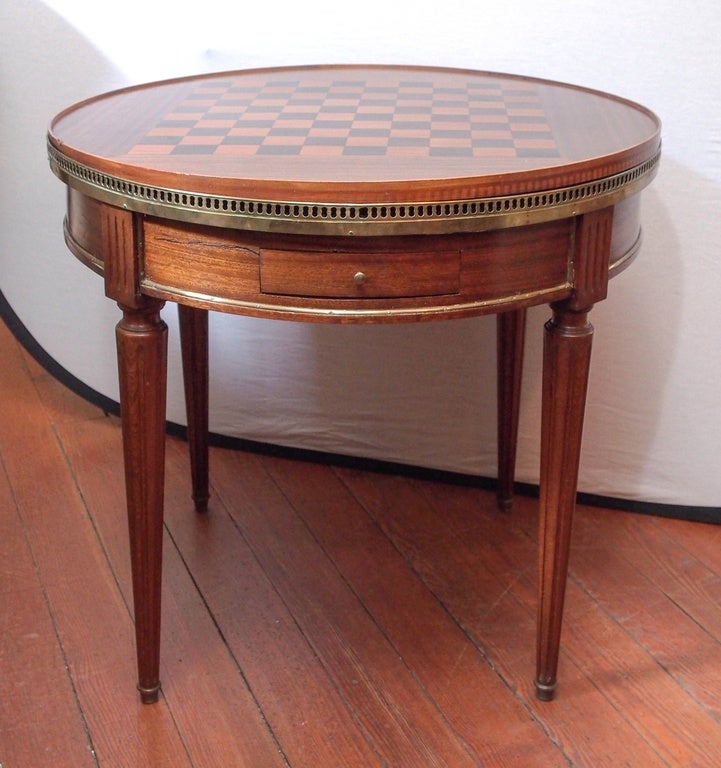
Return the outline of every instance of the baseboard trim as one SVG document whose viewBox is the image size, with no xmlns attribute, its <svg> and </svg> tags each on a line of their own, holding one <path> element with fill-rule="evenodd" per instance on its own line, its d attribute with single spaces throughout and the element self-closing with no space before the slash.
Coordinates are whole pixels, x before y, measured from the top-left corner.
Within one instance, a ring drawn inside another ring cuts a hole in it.
<svg viewBox="0 0 721 768">
<path fill-rule="evenodd" d="M 373 472 L 397 475 L 491 490 L 496 488 L 496 479 L 387 461 L 285 446 L 211 433 L 209 439 L 211 445 L 263 455 L 270 455 Z M 119 415 L 119 404 L 85 384 L 56 361 L 35 339 L 14 311 L 1 290 L 0 292 L 0 315 L 13 335 L 32 357 L 51 375 L 76 394 L 110 414 Z M 584 505 L 697 522 L 721 524 L 721 507 L 678 505 L 625 499 L 579 492 L 578 503 Z M 538 485 L 517 483 L 514 490 L 519 496 L 538 497 Z M 167 434 L 186 439 L 186 429 L 184 425 L 167 421 Z"/>
</svg>

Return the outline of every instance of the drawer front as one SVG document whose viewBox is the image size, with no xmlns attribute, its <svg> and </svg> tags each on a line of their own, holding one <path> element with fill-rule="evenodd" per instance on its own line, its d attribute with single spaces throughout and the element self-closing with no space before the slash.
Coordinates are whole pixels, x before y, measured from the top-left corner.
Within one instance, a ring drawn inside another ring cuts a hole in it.
<svg viewBox="0 0 721 768">
<path fill-rule="evenodd" d="M 457 294 L 460 289 L 460 251 L 363 253 L 310 251 L 294 251 L 262 249 L 260 253 L 260 276 L 261 292 L 268 294 L 307 297 L 340 298 L 393 298 Z"/>
</svg>

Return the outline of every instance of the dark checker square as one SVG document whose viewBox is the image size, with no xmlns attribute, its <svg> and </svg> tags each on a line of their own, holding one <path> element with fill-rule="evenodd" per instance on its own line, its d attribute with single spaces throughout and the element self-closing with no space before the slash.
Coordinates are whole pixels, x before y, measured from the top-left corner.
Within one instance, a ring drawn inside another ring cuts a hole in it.
<svg viewBox="0 0 721 768">
<path fill-rule="evenodd" d="M 294 145 L 268 145 L 260 144 L 257 150 L 257 154 L 262 155 L 281 155 L 286 156 L 299 155 L 303 145 L 292 146 Z"/>
<path fill-rule="evenodd" d="M 344 146 L 343 155 L 350 156 L 382 156 L 386 154 L 387 150 L 385 145 L 373 146 L 355 145 Z"/>
<path fill-rule="evenodd" d="M 223 143 L 229 145 L 249 145 L 260 146 L 260 145 L 265 137 L 264 133 L 259 135 L 228 135 Z"/>
<path fill-rule="evenodd" d="M 211 155 L 215 153 L 216 147 L 215 145 L 191 144 L 182 144 L 177 146 L 173 150 L 173 154 L 198 155 Z"/>
</svg>

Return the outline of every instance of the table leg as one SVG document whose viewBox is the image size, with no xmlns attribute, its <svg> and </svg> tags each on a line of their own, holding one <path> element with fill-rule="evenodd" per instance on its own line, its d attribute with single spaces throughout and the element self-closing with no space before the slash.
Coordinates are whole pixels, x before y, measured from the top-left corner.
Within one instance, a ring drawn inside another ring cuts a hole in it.
<svg viewBox="0 0 721 768">
<path fill-rule="evenodd" d="M 160 317 L 163 301 L 144 299 L 134 308 L 122 306 L 124 316 L 116 328 L 120 389 L 120 399 L 133 588 L 139 689 L 143 703 L 157 702 L 160 688 L 159 671 L 164 482 L 167 359 L 167 327 Z"/>
<path fill-rule="evenodd" d="M 552 304 L 553 316 L 545 328 L 543 373 L 539 542 L 539 556 L 537 662 L 536 692 L 540 700 L 551 700 L 555 692 L 563 611 L 568 565 L 572 519 L 575 507 L 582 432 L 593 329 L 588 320 L 588 308 L 577 311 L 570 308 L 569 303 Z"/>
<path fill-rule="evenodd" d="M 207 510 L 209 495 L 208 461 L 209 385 L 208 318 L 208 311 L 179 304 L 178 309 L 186 406 L 188 443 L 189 447 L 193 495 L 196 511 L 203 512 Z"/>
<path fill-rule="evenodd" d="M 499 507 L 503 510 L 508 510 L 512 506 L 514 486 L 522 375 L 526 319 L 526 309 L 520 309 L 497 314 L 497 399 L 498 421 L 498 475 L 497 498 Z"/>
</svg>

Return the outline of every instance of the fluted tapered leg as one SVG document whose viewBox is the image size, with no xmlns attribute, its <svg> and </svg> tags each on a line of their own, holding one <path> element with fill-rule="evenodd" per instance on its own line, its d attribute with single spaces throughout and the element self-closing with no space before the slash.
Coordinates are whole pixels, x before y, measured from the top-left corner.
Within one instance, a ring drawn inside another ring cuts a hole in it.
<svg viewBox="0 0 721 768">
<path fill-rule="evenodd" d="M 556 685 L 560 641 L 567 576 L 572 521 L 575 505 L 584 414 L 593 330 L 588 320 L 588 310 L 574 311 L 564 303 L 553 304 L 553 317 L 545 326 L 543 373 L 540 502 L 537 662 L 536 691 L 539 698 L 546 701 L 553 698 Z"/>
<path fill-rule="evenodd" d="M 116 329 L 120 390 L 120 398 L 134 603 L 139 689 L 144 704 L 157 701 L 160 688 L 159 665 L 164 483 L 167 356 L 167 327 L 160 317 L 162 302 L 148 299 L 139 301 L 136 308 L 122 307 L 124 314 Z"/>
</svg>

